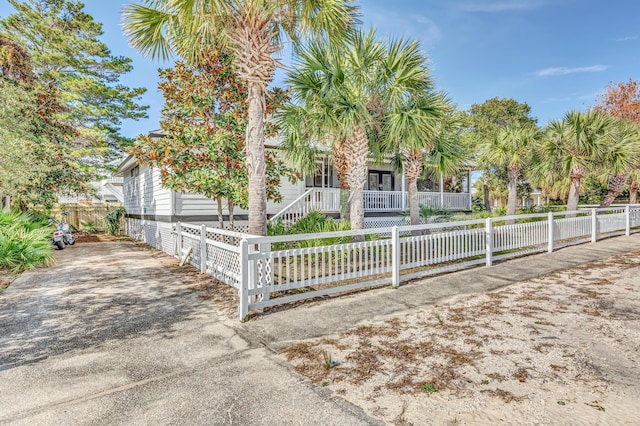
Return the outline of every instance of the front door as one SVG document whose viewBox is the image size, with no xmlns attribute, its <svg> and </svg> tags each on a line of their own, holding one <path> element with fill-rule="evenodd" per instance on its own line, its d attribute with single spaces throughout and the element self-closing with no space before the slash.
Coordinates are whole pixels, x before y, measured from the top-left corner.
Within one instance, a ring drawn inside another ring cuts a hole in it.
<svg viewBox="0 0 640 426">
<path fill-rule="evenodd" d="M 393 191 L 393 176 L 391 172 L 381 171 L 369 171 L 368 186 L 370 190 L 389 191 Z"/>
</svg>

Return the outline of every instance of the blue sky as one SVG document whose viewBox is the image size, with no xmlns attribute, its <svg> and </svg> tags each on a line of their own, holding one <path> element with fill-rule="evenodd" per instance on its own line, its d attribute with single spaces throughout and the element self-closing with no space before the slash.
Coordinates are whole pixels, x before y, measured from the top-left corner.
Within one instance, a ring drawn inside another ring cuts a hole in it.
<svg viewBox="0 0 640 426">
<path fill-rule="evenodd" d="M 418 38 L 431 60 L 431 66 L 438 88 L 445 90 L 461 110 L 495 96 L 510 98 L 529 103 L 533 114 L 542 125 L 572 109 L 583 109 L 592 104 L 608 83 L 640 79 L 640 0 L 365 0 L 361 2 L 364 26 L 376 26 L 381 37 L 401 37 Z M 86 0 L 86 11 L 104 24 L 104 39 L 114 55 L 125 55 L 134 58 L 134 71 L 123 78 L 124 84 L 149 88 L 142 102 L 150 105 L 149 119 L 125 123 L 122 134 L 132 137 L 157 127 L 163 100 L 157 89 L 157 67 L 171 65 L 152 61 L 141 56 L 129 46 L 122 33 L 119 18 L 124 1 Z M 11 13 L 11 6 L 4 0 L 0 0 L 0 17 Z M 284 58 L 286 64 L 291 58 Z"/>
</svg>

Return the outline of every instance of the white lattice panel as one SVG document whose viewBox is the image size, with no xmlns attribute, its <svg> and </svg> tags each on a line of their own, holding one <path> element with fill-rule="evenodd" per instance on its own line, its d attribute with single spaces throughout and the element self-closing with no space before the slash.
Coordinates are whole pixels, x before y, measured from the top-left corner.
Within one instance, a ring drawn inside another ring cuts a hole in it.
<svg viewBox="0 0 640 426">
<path fill-rule="evenodd" d="M 405 226 L 409 224 L 409 217 L 391 216 L 393 217 L 364 217 L 364 229 L 383 228 L 390 228 L 394 226 Z"/>
<path fill-rule="evenodd" d="M 239 289 L 240 281 L 240 270 L 239 253 L 231 251 L 221 247 L 208 243 L 207 246 L 207 272 L 222 282 Z"/>
<path fill-rule="evenodd" d="M 199 230 L 195 229 L 199 232 L 196 235 L 190 228 L 184 229 L 183 227 L 182 234 L 182 247 L 184 251 L 190 248 L 191 250 L 191 255 L 188 261 L 191 265 L 197 268 L 200 268 L 201 263 L 201 243 L 200 241 Z"/>
</svg>

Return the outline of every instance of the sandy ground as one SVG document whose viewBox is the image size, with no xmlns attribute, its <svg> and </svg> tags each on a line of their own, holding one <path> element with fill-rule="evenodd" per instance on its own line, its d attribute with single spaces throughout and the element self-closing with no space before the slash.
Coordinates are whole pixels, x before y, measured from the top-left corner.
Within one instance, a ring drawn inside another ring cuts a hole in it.
<svg viewBox="0 0 640 426">
<path fill-rule="evenodd" d="M 314 341 L 298 343 L 290 347 L 284 356 L 298 373 L 365 409 L 372 416 L 396 425 L 459 424 L 638 424 L 640 417 L 640 250 L 510 286 L 487 294 L 453 298 L 443 303 Z"/>
</svg>

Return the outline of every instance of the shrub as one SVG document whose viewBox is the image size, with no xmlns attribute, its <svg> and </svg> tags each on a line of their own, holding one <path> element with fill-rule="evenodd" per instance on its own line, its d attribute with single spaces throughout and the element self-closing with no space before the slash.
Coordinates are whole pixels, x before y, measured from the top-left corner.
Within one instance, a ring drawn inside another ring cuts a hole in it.
<svg viewBox="0 0 640 426">
<path fill-rule="evenodd" d="M 16 273 L 26 269 L 32 269 L 38 266 L 50 265 L 54 262 L 54 258 L 51 241 L 51 227 L 42 217 L 24 213 L 10 213 L 3 210 L 0 214 L 0 268 Z"/>
<path fill-rule="evenodd" d="M 126 211 L 123 207 L 119 207 L 110 212 L 106 215 L 104 220 L 105 226 L 105 231 L 107 234 L 116 236 L 120 234 L 120 227 L 122 218 L 126 215 Z"/>
<path fill-rule="evenodd" d="M 419 214 L 425 223 L 439 223 L 446 222 L 450 221 L 452 217 L 452 213 L 449 209 L 442 207 L 437 207 L 427 206 L 420 204 L 419 209 Z"/>
<path fill-rule="evenodd" d="M 268 224 L 267 231 L 269 236 L 289 235 L 298 234 L 318 234 L 330 232 L 345 231 L 350 230 L 350 225 L 348 221 L 342 220 L 336 220 L 326 216 L 316 211 L 313 211 L 287 227 L 280 221 L 273 224 Z M 275 243 L 271 246 L 273 250 L 279 250 L 297 247 L 303 248 L 346 243 L 350 242 L 351 237 L 332 237 L 328 238 L 321 238 L 309 240 L 302 240 L 293 242 Z"/>
<path fill-rule="evenodd" d="M 81 226 L 80 230 L 81 232 L 85 232 L 91 234 L 96 234 L 96 233 L 100 232 L 100 230 L 98 226 L 92 221 L 81 221 Z"/>
</svg>

